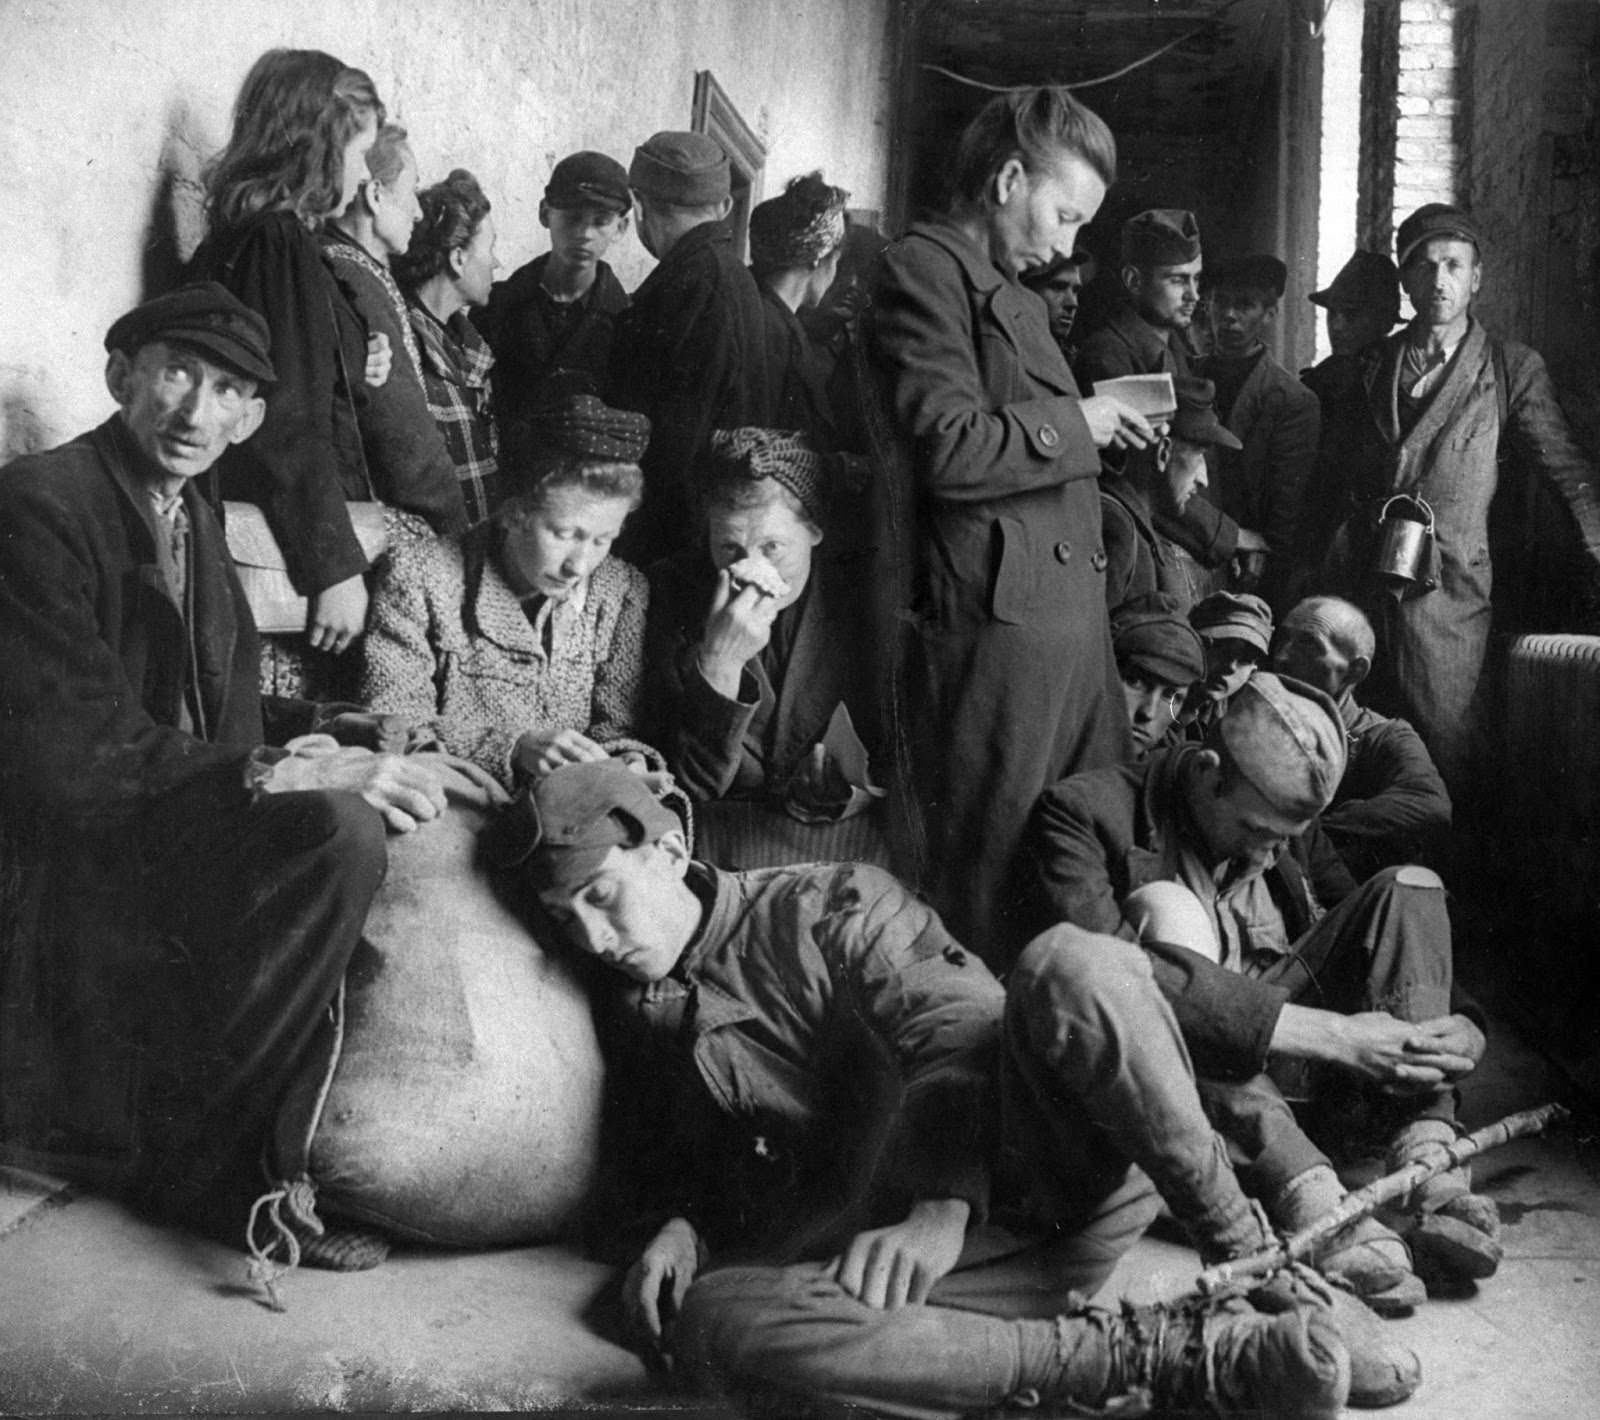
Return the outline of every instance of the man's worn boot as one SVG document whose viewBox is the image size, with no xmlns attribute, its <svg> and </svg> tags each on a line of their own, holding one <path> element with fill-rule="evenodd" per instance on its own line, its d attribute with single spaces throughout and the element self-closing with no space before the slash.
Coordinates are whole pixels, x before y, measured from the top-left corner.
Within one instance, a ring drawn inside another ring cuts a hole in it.
<svg viewBox="0 0 1600 1420">
<path fill-rule="evenodd" d="M 1358 1296 L 1381 1317 L 1407 1315 L 1426 1299 L 1426 1288 L 1413 1270 L 1410 1252 L 1401 1236 L 1370 1216 L 1347 1225 L 1326 1242 L 1311 1261 L 1319 1272 Z M 1348 1193 L 1329 1164 L 1320 1164 L 1296 1176 L 1272 1199 L 1267 1200 L 1267 1211 L 1275 1226 L 1285 1233 L 1299 1232 L 1333 1211 Z"/>
<path fill-rule="evenodd" d="M 1498 1211 L 1492 1199 L 1472 1192 L 1469 1169 L 1462 1165 L 1435 1176 L 1416 1188 L 1402 1206 L 1407 1221 L 1402 1231 L 1413 1252 L 1417 1270 L 1431 1292 L 1456 1292 L 1495 1273 L 1503 1254 Z M 1454 1143 L 1458 1134 L 1452 1121 L 1433 1118 L 1414 1120 L 1397 1131 L 1388 1149 L 1387 1170 L 1391 1172 L 1438 1156 L 1443 1147 Z"/>
<path fill-rule="evenodd" d="M 1034 1408 L 1045 1414 L 1137 1416 L 1168 1412 L 1290 1420 L 1336 1420 L 1347 1398 L 1350 1378 L 1349 1357 L 1331 1313 L 1317 1305 L 1295 1304 L 1273 1315 L 1257 1311 L 1242 1295 L 1235 1294 L 1112 1311 L 1088 1306 L 1057 1319 L 1057 1356 L 1047 1372 L 1010 1400 L 1007 1408 Z"/>
</svg>

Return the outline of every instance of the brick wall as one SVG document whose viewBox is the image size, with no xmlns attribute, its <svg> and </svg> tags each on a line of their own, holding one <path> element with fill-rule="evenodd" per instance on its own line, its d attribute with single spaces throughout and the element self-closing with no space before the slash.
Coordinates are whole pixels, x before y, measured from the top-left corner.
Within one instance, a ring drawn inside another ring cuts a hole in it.
<svg viewBox="0 0 1600 1420">
<path fill-rule="evenodd" d="M 103 0 L 0 0 L 5 15 L 0 60 L 0 165 L 5 196 L 0 215 L 0 458 L 55 443 L 101 421 L 109 411 L 100 341 L 111 320 L 169 277 L 201 232 L 197 176 L 227 137 L 231 104 L 246 70 L 264 49 L 282 45 L 324 49 L 371 72 L 392 114 L 409 128 L 425 182 L 460 164 L 476 171 L 495 205 L 501 262 L 507 273 L 547 247 L 536 209 L 551 164 L 566 151 L 595 147 L 627 161 L 635 145 L 656 129 L 689 127 L 695 70 L 709 69 L 768 147 L 767 195 L 795 174 L 820 166 L 863 207 L 884 207 L 894 71 L 887 38 L 896 0 L 701 0 L 692 6 L 645 0 L 384 0 L 382 4 L 263 0 L 250 4 L 160 0 L 120 6 Z M 636 286 L 653 263 L 630 233 L 611 257 L 625 285 Z"/>
</svg>

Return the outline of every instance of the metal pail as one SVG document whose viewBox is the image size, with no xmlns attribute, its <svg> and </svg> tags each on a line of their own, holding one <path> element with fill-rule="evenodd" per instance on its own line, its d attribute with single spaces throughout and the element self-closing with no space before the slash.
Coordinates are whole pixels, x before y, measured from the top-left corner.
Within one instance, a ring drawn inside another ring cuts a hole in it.
<svg viewBox="0 0 1600 1420">
<path fill-rule="evenodd" d="M 1379 520 L 1379 536 L 1375 569 L 1379 576 L 1405 582 L 1417 582 L 1428 572 L 1430 548 L 1434 533 L 1434 516 L 1431 508 L 1422 498 L 1401 494 L 1390 498 L 1384 505 Z"/>
</svg>

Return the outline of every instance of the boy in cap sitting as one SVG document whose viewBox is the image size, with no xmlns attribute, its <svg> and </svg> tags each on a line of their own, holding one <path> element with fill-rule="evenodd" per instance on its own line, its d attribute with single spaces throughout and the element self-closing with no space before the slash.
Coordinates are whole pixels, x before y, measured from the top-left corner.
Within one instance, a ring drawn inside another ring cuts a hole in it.
<svg viewBox="0 0 1600 1420">
<path fill-rule="evenodd" d="M 471 316 L 496 357 L 495 394 L 502 447 L 518 448 L 522 425 L 539 409 L 572 394 L 597 394 L 608 373 L 616 322 L 629 300 L 604 256 L 628 230 L 632 199 L 626 172 L 618 162 L 602 153 L 581 150 L 560 160 L 552 171 L 538 209 L 540 224 L 550 232 L 551 249 L 493 286 L 488 302 Z"/>
<path fill-rule="evenodd" d="M 1215 384 L 1218 415 L 1240 444 L 1234 451 L 1211 450 L 1211 502 L 1240 524 L 1260 531 L 1267 541 L 1266 553 L 1241 553 L 1232 570 L 1231 585 L 1246 592 L 1261 589 L 1271 602 L 1286 584 L 1298 546 L 1300 506 L 1317 457 L 1319 421 L 1318 398 L 1267 352 L 1265 341 L 1275 320 L 1288 275 L 1283 262 L 1270 255 L 1250 255 L 1222 263 L 1207 273 L 1212 312 L 1214 344 L 1212 353 L 1198 361 L 1195 369 Z"/>
<path fill-rule="evenodd" d="M 1071 922 L 1087 930 L 1142 942 L 1194 1056 L 1207 1111 L 1230 1146 L 1241 1180 L 1279 1229 L 1297 1230 L 1334 1208 L 1346 1193 L 1327 1158 L 1297 1123 L 1288 1098 L 1305 1096 L 1308 1086 L 1358 1088 L 1396 1168 L 1454 1136 L 1454 1088 L 1480 1061 L 1486 1044 L 1479 1022 L 1454 998 L 1450 923 L 1443 885 L 1432 871 L 1410 866 L 1386 870 L 1356 887 L 1315 826 L 1345 771 L 1345 740 L 1336 706 L 1320 690 L 1258 670 L 1233 694 L 1203 742 L 1158 753 L 1145 762 L 1066 779 L 1043 795 L 1030 843 L 1042 924 Z M 1440 1281 L 1489 1276 L 1500 1257 L 1493 1203 L 1475 1195 L 1461 1172 L 1413 1201 L 1405 1224 L 1417 1263 Z M 1424 1296 L 1405 1241 L 1373 1218 L 1337 1233 L 1314 1261 L 1386 1314 L 1409 1310 Z M 1191 918 L 1135 925 L 1128 900 L 1141 886 L 1162 881 L 1182 884 L 1195 898 L 1210 931 L 1196 940 Z"/>
<path fill-rule="evenodd" d="M 59 448 L 13 461 L 0 478 L 0 835 L 23 888 L 0 959 L 0 1071 L 7 1142 L 47 1152 L 52 1168 L 111 1187 L 163 1216 L 237 1236 L 261 1187 L 260 1153 L 279 1103 L 341 982 L 386 867 L 385 830 L 406 831 L 444 811 L 447 792 L 503 798 L 485 775 L 454 760 L 373 752 L 363 745 L 405 746 L 405 724 L 344 708 L 261 696 L 257 634 L 221 530 L 197 483 L 225 451 L 257 430 L 274 376 L 267 323 L 220 284 L 181 287 L 125 313 L 107 332 L 105 380 L 119 410 L 97 429 Z M 349 1266 L 312 1243 L 306 1261 Z"/>
<path fill-rule="evenodd" d="M 1351 1365 L 1326 1293 L 1302 1273 L 1282 1278 L 1260 1312 L 1243 1295 L 1112 1312 L 1084 1303 L 1154 1215 L 1154 1183 L 1206 1257 L 1238 1255 L 1264 1236 L 1201 1109 L 1175 1023 L 1138 948 L 1059 927 L 1028 947 L 1003 990 L 980 961 L 951 939 L 936 915 L 885 873 L 859 864 L 818 864 L 731 875 L 692 860 L 680 823 L 618 764 L 563 767 L 538 783 L 501 824 L 497 855 L 575 945 L 612 969 L 614 990 L 602 1005 L 618 1153 L 635 1193 L 632 1236 L 622 1301 L 642 1343 L 670 1353 L 680 1373 L 699 1383 L 900 1414 L 955 1418 L 1000 1406 L 1099 1407 L 1123 1398 L 1208 1413 L 1334 1418 L 1346 1395 Z"/>
<path fill-rule="evenodd" d="M 1158 590 L 1177 599 L 1184 612 L 1204 595 L 1209 579 L 1186 553 L 1156 527 L 1157 518 L 1177 519 L 1208 481 L 1207 456 L 1212 447 L 1239 448 L 1238 441 L 1219 422 L 1212 407 L 1212 386 L 1204 380 L 1179 376 L 1174 382 L 1178 405 L 1161 439 L 1148 449 L 1130 451 L 1120 472 L 1107 468 L 1101 478 L 1102 531 L 1106 556 L 1106 600 L 1112 610 L 1130 598 Z"/>
<path fill-rule="evenodd" d="M 1200 639 L 1187 620 L 1177 599 L 1154 591 L 1125 602 L 1111 613 L 1113 645 L 1129 714 L 1135 760 L 1142 760 L 1155 750 L 1168 746 L 1185 706 L 1189 689 L 1205 673 L 1204 653 Z"/>
<path fill-rule="evenodd" d="M 609 403 L 645 414 L 653 430 L 644 461 L 645 499 L 618 551 L 640 566 L 693 545 L 693 479 L 715 429 L 774 426 L 777 394 L 768 366 L 765 307 L 754 279 L 737 258 L 727 217 L 732 208 L 730 160 L 718 142 L 703 133 L 662 131 L 636 149 L 627 176 L 638 207 L 639 240 L 659 264 L 639 288 L 621 321 L 613 350 L 607 395 Z"/>
</svg>

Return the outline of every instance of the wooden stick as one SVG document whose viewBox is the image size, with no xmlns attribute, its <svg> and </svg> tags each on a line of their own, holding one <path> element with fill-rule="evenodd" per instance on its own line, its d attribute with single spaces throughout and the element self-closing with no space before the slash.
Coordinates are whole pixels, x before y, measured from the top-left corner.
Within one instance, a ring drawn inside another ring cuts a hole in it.
<svg viewBox="0 0 1600 1420">
<path fill-rule="evenodd" d="M 1320 1245 L 1345 1226 L 1374 1212 L 1382 1204 L 1405 1196 L 1421 1184 L 1479 1154 L 1517 1138 L 1535 1135 L 1569 1116 L 1570 1110 L 1553 1102 L 1539 1108 L 1514 1114 L 1447 1145 L 1439 1144 L 1436 1152 L 1347 1195 L 1340 1204 L 1315 1222 L 1256 1253 L 1209 1268 L 1198 1276 L 1196 1286 L 1202 1294 L 1211 1294 L 1239 1281 L 1266 1275 L 1290 1263 L 1308 1258 Z"/>
</svg>

